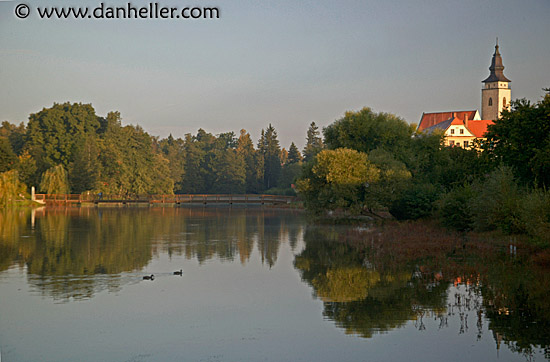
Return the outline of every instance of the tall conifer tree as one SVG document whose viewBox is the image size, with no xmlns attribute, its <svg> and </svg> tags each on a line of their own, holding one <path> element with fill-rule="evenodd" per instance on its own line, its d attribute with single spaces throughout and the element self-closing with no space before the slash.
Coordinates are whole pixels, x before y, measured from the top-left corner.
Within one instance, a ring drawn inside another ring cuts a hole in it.
<svg viewBox="0 0 550 362">
<path fill-rule="evenodd" d="M 305 147 L 303 151 L 304 159 L 305 162 L 309 162 L 323 149 L 324 145 L 321 137 L 320 136 L 320 132 L 317 125 L 313 122 L 312 122 L 307 132 L 306 143 Z"/>
</svg>

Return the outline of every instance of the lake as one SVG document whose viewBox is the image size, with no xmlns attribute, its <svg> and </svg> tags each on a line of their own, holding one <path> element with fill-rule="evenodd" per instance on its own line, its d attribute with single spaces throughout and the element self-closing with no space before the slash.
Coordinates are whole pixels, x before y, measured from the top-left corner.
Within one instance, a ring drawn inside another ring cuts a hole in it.
<svg viewBox="0 0 550 362">
<path fill-rule="evenodd" d="M 0 361 L 403 361 L 537 361 L 550 359 L 550 307 L 548 270 L 531 270 L 525 261 L 504 249 L 500 256 L 490 253 L 491 263 L 466 254 L 464 246 L 447 253 L 442 263 L 435 257 L 420 261 L 379 247 L 385 234 L 361 227 L 313 225 L 301 211 L 256 207 L 184 207 L 58 208 L 0 212 Z M 143 278 L 154 274 L 152 281 Z"/>
</svg>

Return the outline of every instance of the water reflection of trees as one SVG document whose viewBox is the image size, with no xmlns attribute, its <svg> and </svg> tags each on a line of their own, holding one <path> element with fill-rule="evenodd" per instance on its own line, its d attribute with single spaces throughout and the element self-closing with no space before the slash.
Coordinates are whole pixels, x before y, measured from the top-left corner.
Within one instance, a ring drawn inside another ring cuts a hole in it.
<svg viewBox="0 0 550 362">
<path fill-rule="evenodd" d="M 296 257 L 295 265 L 300 271 L 303 279 L 313 286 L 315 295 L 324 301 L 324 315 L 333 320 L 348 333 L 360 335 L 367 338 L 376 333 L 384 332 L 401 326 L 417 317 L 421 311 L 444 311 L 446 306 L 446 297 L 447 283 L 435 283 L 428 288 L 426 279 L 421 276 L 415 277 L 411 270 L 406 269 L 380 270 L 369 262 L 366 254 L 359 251 L 351 244 L 335 242 L 340 233 L 320 228 L 308 228 L 304 234 L 305 248 L 301 254 Z"/>
<path fill-rule="evenodd" d="M 221 208 L 208 207 L 204 208 L 179 208 L 167 210 L 179 221 L 172 224 L 165 236 L 155 245 L 171 255 L 185 255 L 187 259 L 196 258 L 200 264 L 215 258 L 224 261 L 233 261 L 238 257 L 241 263 L 245 264 L 250 258 L 256 243 L 261 262 L 271 267 L 276 263 L 281 241 L 288 241 L 295 248 L 301 229 L 301 224 L 296 219 L 296 213 L 260 208 Z"/>
<path fill-rule="evenodd" d="M 3 210 L 0 214 L 0 272 L 12 266 L 26 267 L 29 285 L 38 292 L 62 300 L 90 298 L 100 290 L 118 291 L 123 284 L 141 281 L 140 276 L 135 274 L 149 263 L 154 255 L 165 253 L 182 256 L 188 259 L 196 258 L 201 263 L 211 259 L 230 261 L 238 260 L 244 264 L 249 260 L 256 244 L 262 262 L 271 267 L 276 263 L 281 241 L 289 240 L 295 246 L 301 229 L 294 213 L 258 208 L 176 208 L 168 207 L 152 208 L 130 207 L 126 208 L 69 208 L 30 210 Z"/>
<path fill-rule="evenodd" d="M 96 292 L 103 289 L 116 290 L 123 284 L 132 280 L 120 278 L 120 273 L 133 271 L 144 267 L 152 257 L 151 240 L 153 233 L 163 228 L 156 229 L 156 225 L 144 215 L 142 210 L 136 209 L 123 213 L 110 210 L 83 208 L 65 208 L 59 209 L 15 211 L 5 210 L 0 215 L 2 230 L 0 242 L 0 270 L 4 270 L 14 264 L 27 269 L 29 283 L 34 290 L 61 300 L 90 298 Z"/>
<path fill-rule="evenodd" d="M 439 320 L 439 329 L 448 326 L 448 317 L 459 321 L 459 333 L 464 333 L 474 327 L 479 339 L 483 331 L 483 321 L 488 320 L 488 328 L 492 331 L 497 347 L 504 343 L 512 350 L 529 357 L 536 348 L 543 348 L 550 358 L 550 307 L 548 296 L 550 277 L 547 267 L 539 267 L 529 260 L 533 251 L 526 243 L 515 255 L 509 255 L 507 243 L 491 242 L 487 240 L 469 240 L 460 235 L 445 236 L 450 240 L 439 241 L 429 240 L 431 236 L 424 229 L 421 234 L 405 225 L 397 232 L 383 228 L 350 233 L 336 227 L 309 227 L 304 234 L 305 249 L 295 258 L 295 266 L 300 272 L 303 280 L 312 286 L 315 295 L 324 302 L 324 315 L 349 333 L 367 337 L 402 326 L 411 320 L 418 329 L 425 329 L 424 321 L 428 318 Z M 474 317 L 477 325 L 468 327 L 468 316 Z"/>
</svg>

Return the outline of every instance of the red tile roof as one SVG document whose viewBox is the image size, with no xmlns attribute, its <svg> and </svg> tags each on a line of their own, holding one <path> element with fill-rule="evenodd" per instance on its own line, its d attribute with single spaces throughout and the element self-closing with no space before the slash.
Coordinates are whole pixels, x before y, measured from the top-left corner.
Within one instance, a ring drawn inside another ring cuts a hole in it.
<svg viewBox="0 0 550 362">
<path fill-rule="evenodd" d="M 447 120 L 453 117 L 453 113 L 458 119 L 464 120 L 466 114 L 470 120 L 474 118 L 477 111 L 473 110 L 474 111 L 465 111 L 447 112 L 443 112 L 423 113 L 422 117 L 416 131 L 422 131 L 425 129 Z"/>
<path fill-rule="evenodd" d="M 478 138 L 484 138 L 488 125 L 494 124 L 494 120 L 469 120 L 468 123 L 467 128 Z"/>
<path fill-rule="evenodd" d="M 445 131 L 452 125 L 463 125 L 477 138 L 483 138 L 487 130 L 488 125 L 495 123 L 491 120 L 468 120 L 467 125 L 465 125 L 463 120 L 457 117 L 451 117 L 445 120 L 423 130 L 426 132 L 431 133 L 433 130 L 438 129 Z"/>
<path fill-rule="evenodd" d="M 451 125 L 464 125 L 464 120 L 457 117 L 454 117 L 452 120 Z"/>
</svg>

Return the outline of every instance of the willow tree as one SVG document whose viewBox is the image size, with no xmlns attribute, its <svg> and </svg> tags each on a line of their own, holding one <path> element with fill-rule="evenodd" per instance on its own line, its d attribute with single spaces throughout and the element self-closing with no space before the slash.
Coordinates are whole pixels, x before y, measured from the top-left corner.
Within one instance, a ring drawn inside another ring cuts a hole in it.
<svg viewBox="0 0 550 362">
<path fill-rule="evenodd" d="M 6 172 L 0 173 L 0 207 L 5 207 L 10 205 L 14 203 L 16 199 L 20 198 L 25 193 L 26 187 L 23 183 L 22 184 L 19 180 L 18 172 L 15 170 L 11 170 Z"/>
<path fill-rule="evenodd" d="M 62 165 L 57 165 L 46 170 L 43 175 L 40 185 L 40 189 L 44 192 L 48 194 L 69 194 L 69 186 L 68 177 L 67 173 L 65 169 Z"/>
</svg>

